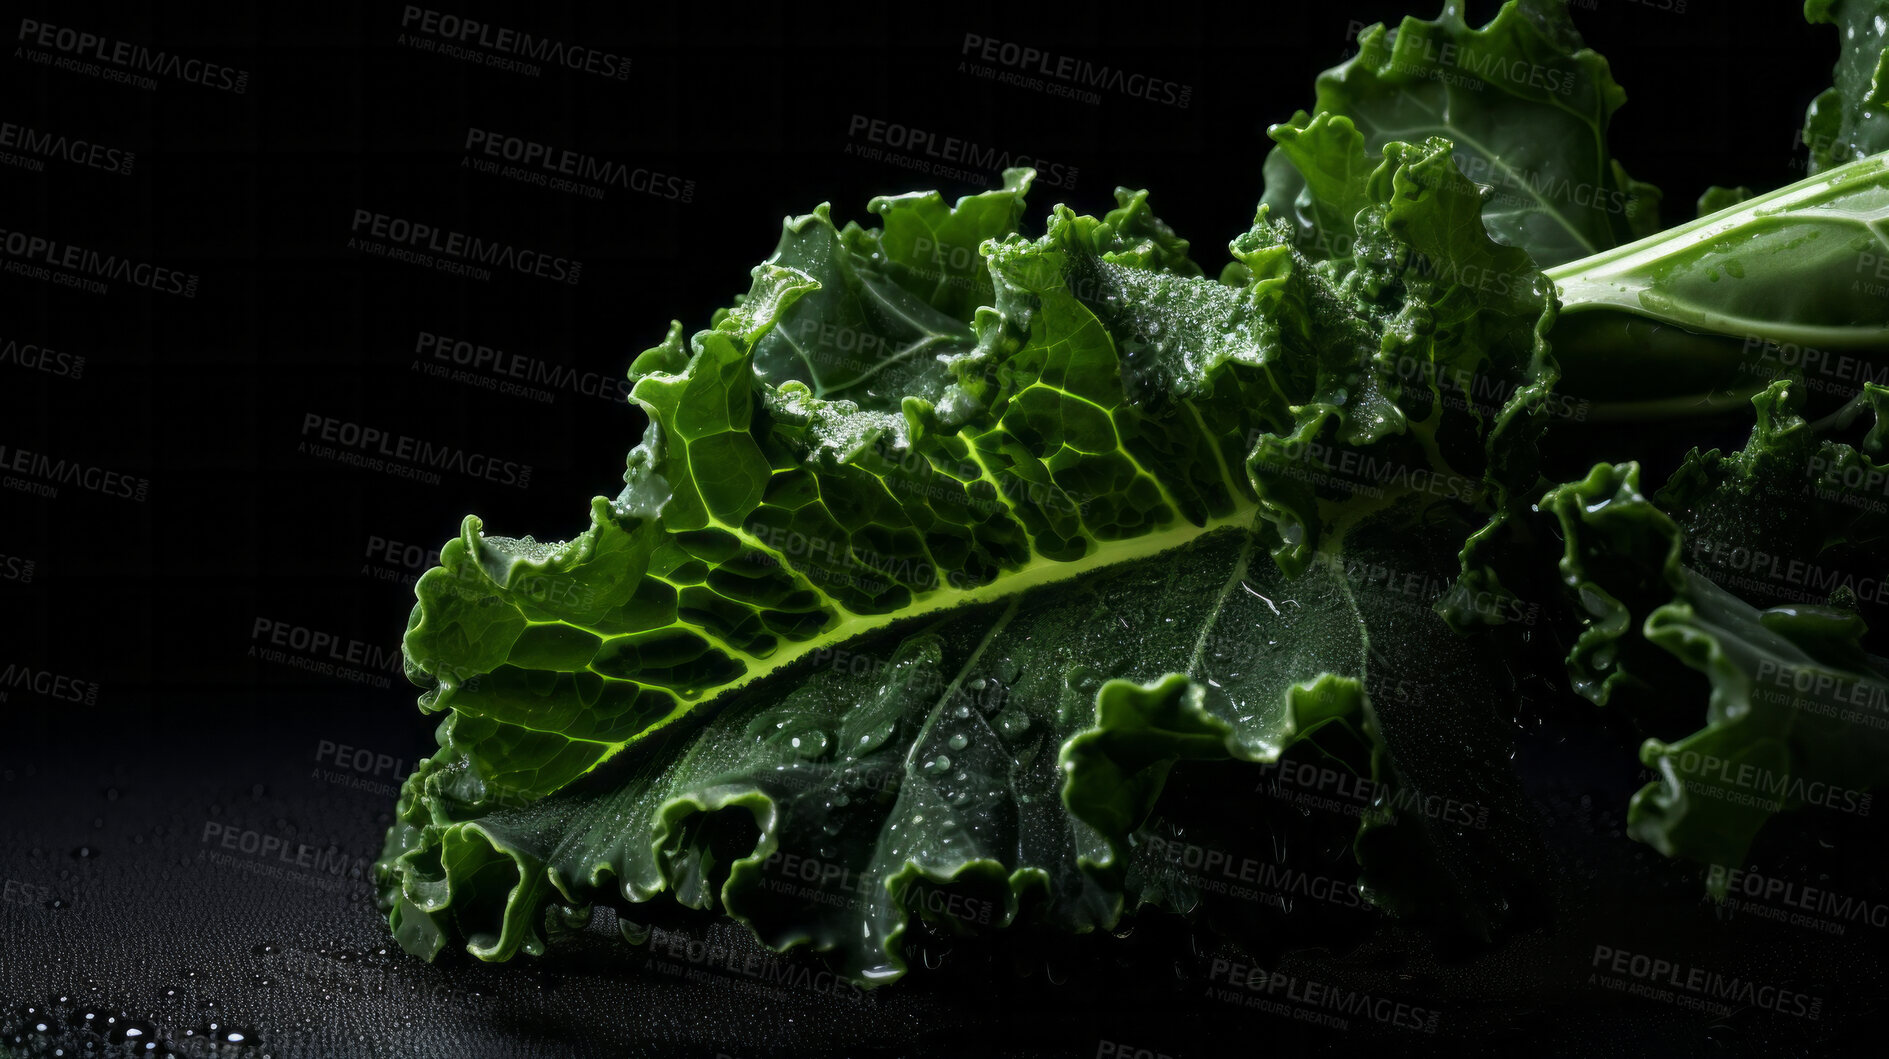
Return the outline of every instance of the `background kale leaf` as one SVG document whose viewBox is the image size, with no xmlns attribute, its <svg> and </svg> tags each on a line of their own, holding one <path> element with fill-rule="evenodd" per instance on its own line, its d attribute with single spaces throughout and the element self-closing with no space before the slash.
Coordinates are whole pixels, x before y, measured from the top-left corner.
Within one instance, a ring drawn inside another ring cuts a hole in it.
<svg viewBox="0 0 1889 1059">
<path fill-rule="evenodd" d="M 1889 54 L 1889 0 L 1805 0 L 1805 17 L 1812 22 L 1834 24 L 1838 29 L 1840 51 L 1831 86 L 1816 97 L 1808 107 L 1802 139 L 1809 150 L 1809 172 L 1816 173 L 1889 149 Z"/>
<path fill-rule="evenodd" d="M 1864 651 L 1862 606 L 1881 609 L 1888 470 L 1869 455 L 1880 450 L 1881 411 L 1889 392 L 1872 385 L 1841 411 L 1813 424 L 1802 419 L 1803 384 L 1780 381 L 1754 399 L 1757 423 L 1742 452 L 1695 451 L 1652 500 L 1641 494 L 1637 464 L 1598 465 L 1586 479 L 1550 490 L 1541 505 L 1558 520 L 1567 546 L 1560 570 L 1586 620 L 1568 662 L 1575 690 L 1598 703 L 1640 712 L 1649 727 L 1672 722 L 1698 702 L 1670 661 L 1704 673 L 1709 687 L 1706 727 L 1679 739 L 1647 739 L 1640 756 L 1661 777 L 1636 796 L 1629 818 L 1630 831 L 1666 854 L 1740 867 L 1757 834 L 1775 814 L 1838 798 L 1858 799 L 1884 778 L 1881 715 L 1889 700 L 1884 661 Z M 1861 425 L 1866 413 L 1871 425 L 1855 447 L 1838 436 Z"/>
<path fill-rule="evenodd" d="M 1554 266 L 1658 231 L 1659 190 L 1630 177 L 1607 146 L 1607 125 L 1626 98 L 1603 57 L 1584 46 L 1562 0 L 1514 0 L 1482 28 L 1467 25 L 1462 0 L 1449 0 L 1434 21 L 1407 17 L 1398 26 L 1373 25 L 1358 34 L 1358 55 L 1318 76 L 1313 115 L 1344 115 L 1359 129 L 1372 153 L 1393 141 L 1421 142 L 1436 135 L 1452 142 L 1456 163 L 1469 178 L 1490 189 L 1481 214 L 1496 241 L 1525 249 L 1541 267 Z M 1344 253 L 1342 227 L 1329 223 L 1346 207 L 1305 182 L 1305 168 L 1282 143 L 1265 161 L 1265 201 L 1275 217 L 1293 222 L 1295 244 L 1316 257 Z M 1303 111 L 1291 124 L 1303 125 Z"/>
</svg>

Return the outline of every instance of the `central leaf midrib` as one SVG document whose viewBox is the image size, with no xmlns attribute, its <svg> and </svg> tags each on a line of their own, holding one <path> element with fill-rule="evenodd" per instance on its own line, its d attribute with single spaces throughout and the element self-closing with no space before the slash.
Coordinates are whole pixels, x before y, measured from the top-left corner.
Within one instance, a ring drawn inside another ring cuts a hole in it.
<svg viewBox="0 0 1889 1059">
<path fill-rule="evenodd" d="M 881 614 L 853 615 L 811 639 L 787 645 L 747 668 L 741 676 L 696 699 L 678 703 L 677 707 L 627 740 L 614 743 L 584 771 L 593 771 L 620 751 L 740 689 L 783 670 L 807 656 L 914 618 L 981 604 L 1004 601 L 1037 588 L 1067 581 L 1099 570 L 1156 556 L 1194 543 L 1208 535 L 1225 530 L 1250 529 L 1258 506 L 1242 503 L 1233 512 L 1198 525 L 1184 521 L 1138 537 L 1100 543 L 1084 558 L 1066 562 L 1039 557 L 989 583 L 965 589 L 946 587 L 915 595 L 911 605 Z"/>
</svg>

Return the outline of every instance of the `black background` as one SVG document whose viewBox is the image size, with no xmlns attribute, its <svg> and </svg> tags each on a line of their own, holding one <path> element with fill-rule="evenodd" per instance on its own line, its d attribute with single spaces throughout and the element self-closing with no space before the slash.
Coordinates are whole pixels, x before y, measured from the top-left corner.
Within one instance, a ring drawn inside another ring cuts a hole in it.
<svg viewBox="0 0 1889 1059">
<path fill-rule="evenodd" d="M 11 38 L 0 56 L 0 120 L 136 154 L 128 175 L 49 158 L 40 170 L 0 164 L 0 227 L 196 274 L 194 298 L 113 282 L 100 294 L 0 272 L 0 339 L 85 359 L 78 377 L 0 363 L 0 444 L 149 480 L 142 502 L 64 485 L 54 498 L 0 489 L 0 662 L 58 674 L 94 692 L 86 702 L 14 687 L 0 701 L 0 870 L 23 899 L 0 904 L 1 1050 L 32 1006 L 63 1019 L 130 1012 L 184 1052 L 236 1019 L 260 1054 L 732 1054 L 1015 1049 L 1087 1056 L 1115 1038 L 1159 1054 L 1201 1055 L 1290 1035 L 1301 1047 L 1338 1051 L 1366 1043 L 1235 1010 L 1176 1016 L 1165 987 L 1082 991 L 1029 979 L 1001 999 L 908 981 L 868 1010 L 653 982 L 606 937 L 529 967 L 419 966 L 393 950 L 360 886 L 339 893 L 201 863 L 207 823 L 292 834 L 372 859 L 392 800 L 381 792 L 327 781 L 316 756 L 329 743 L 412 764 L 433 742 L 397 670 L 346 680 L 259 657 L 258 622 L 282 623 L 394 653 L 422 569 L 369 550 L 372 540 L 436 549 L 474 511 L 494 533 L 561 539 L 584 527 L 589 496 L 614 493 L 642 421 L 631 405 L 563 389 L 550 404 L 427 375 L 418 335 L 444 335 L 613 379 L 675 319 L 700 329 L 772 249 L 782 217 L 831 201 L 837 219 L 865 220 L 872 195 L 938 186 L 950 198 L 976 188 L 848 153 L 855 114 L 1060 162 L 1074 180 L 1032 190 L 1032 220 L 1057 201 L 1099 214 L 1116 186 L 1144 187 L 1211 274 L 1258 201 L 1266 126 L 1311 103 L 1313 76 L 1346 56 L 1356 26 L 1406 13 L 1405 3 L 1344 1 L 1224 8 L 1179 2 L 1113 12 L 1057 5 L 942 4 L 724 11 L 708 5 L 572 8 L 434 2 L 420 5 L 628 58 L 625 79 L 547 66 L 536 76 L 493 69 L 403 43 L 403 4 L 367 3 L 248 10 L 51 3 L 0 8 L 9 39 L 31 19 L 247 70 L 241 94 L 158 75 L 155 91 L 37 64 Z M 1776 186 L 1801 176 L 1803 106 L 1828 80 L 1836 38 L 1790 2 L 1575 0 L 1577 21 L 1631 95 L 1614 124 L 1614 148 L 1635 176 L 1663 187 L 1667 219 L 1684 219 L 1707 184 Z M 1485 1010 L 1445 1025 L 1441 1035 L 1551 1048 L 1738 1050 L 1764 1040 L 1839 1051 L 1870 1015 L 1856 1008 L 1772 1035 L 1588 993 L 1523 1000 L 1486 987 L 1519 964 L 1496 961 L 1452 988 Z M 361 208 L 583 262 L 575 286 L 498 270 L 488 283 L 375 257 L 347 246 Z M 958 72 L 969 33 L 1144 72 L 1192 88 L 1185 109 L 1105 92 L 1098 104 L 1059 98 Z M 474 127 L 651 170 L 691 184 L 688 202 L 616 187 L 599 201 L 463 168 Z M 434 486 L 304 453 L 311 413 L 531 467 L 528 489 L 449 472 Z M 1580 805 L 1570 831 L 1606 832 L 1604 810 Z M 964 1036 L 966 1012 L 1005 1024 Z"/>
</svg>

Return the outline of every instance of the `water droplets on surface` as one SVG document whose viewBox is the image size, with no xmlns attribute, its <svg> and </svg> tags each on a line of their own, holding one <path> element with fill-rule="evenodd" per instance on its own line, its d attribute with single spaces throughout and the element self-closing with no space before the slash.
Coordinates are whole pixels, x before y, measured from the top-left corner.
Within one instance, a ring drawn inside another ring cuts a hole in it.
<svg viewBox="0 0 1889 1059">
<path fill-rule="evenodd" d="M 1002 710 L 994 720 L 999 732 L 1007 739 L 1013 739 L 1022 735 L 1030 728 L 1030 719 L 1024 711 L 1013 706 Z"/>
</svg>

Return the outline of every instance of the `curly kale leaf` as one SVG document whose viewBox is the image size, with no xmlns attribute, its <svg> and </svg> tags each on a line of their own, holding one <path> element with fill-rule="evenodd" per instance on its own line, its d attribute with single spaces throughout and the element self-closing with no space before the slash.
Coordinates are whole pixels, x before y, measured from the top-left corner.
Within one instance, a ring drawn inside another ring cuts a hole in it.
<svg viewBox="0 0 1889 1059">
<path fill-rule="evenodd" d="M 739 304 L 685 343 L 679 325 L 633 365 L 634 397 L 651 419 L 616 499 L 594 498 L 589 529 L 560 544 L 487 535 L 474 517 L 421 582 L 404 649 L 425 710 L 442 713 L 440 752 L 407 780 L 378 873 L 401 944 L 429 957 L 453 938 L 488 960 L 542 950 L 549 930 L 605 903 L 627 912 L 659 895 L 740 918 L 773 948 L 809 945 L 857 981 L 897 978 L 913 917 L 978 930 L 1027 919 L 1075 932 L 1111 925 L 1126 907 L 1188 908 L 1204 882 L 1161 854 L 1187 816 L 1167 781 L 1173 769 L 1219 764 L 1260 774 L 1285 753 L 1312 752 L 1357 774 L 1373 798 L 1355 814 L 1350 886 L 1374 904 L 1488 938 L 1509 918 L 1529 847 L 1505 755 L 1512 679 L 1497 658 L 1472 650 L 1436 616 L 1464 545 L 1535 479 L 1516 451 L 1553 376 L 1543 336 L 1553 318 L 1552 288 L 1523 252 L 1492 243 L 1477 220 L 1480 198 L 1437 139 L 1368 155 L 1349 126 L 1328 122 L 1302 131 L 1321 153 L 1352 152 L 1355 255 L 1313 263 L 1266 216 L 1234 246 L 1241 263 L 1226 283 L 1199 276 L 1183 242 L 1128 191 L 1102 219 L 1056 207 L 1041 238 L 1013 232 L 1024 177 L 946 210 L 934 195 L 877 200 L 885 228 L 834 227 L 826 210 L 788 221 L 780 249 Z M 863 347 L 900 360 L 865 380 L 840 375 L 788 337 L 828 334 L 828 325 L 888 337 Z M 975 240 L 981 269 L 942 273 L 932 250 Z"/>
<path fill-rule="evenodd" d="M 1567 661 L 1575 690 L 1602 705 L 1624 690 L 1642 689 L 1658 700 L 1681 696 L 1661 658 L 1672 658 L 1706 677 L 1705 726 L 1681 739 L 1647 739 L 1640 759 L 1660 777 L 1633 798 L 1628 831 L 1666 854 L 1740 867 L 1760 831 L 1778 814 L 1807 806 L 1868 803 L 1870 789 L 1889 779 L 1889 661 L 1866 651 L 1860 594 L 1878 608 L 1885 566 L 1881 544 L 1889 519 L 1889 466 L 1875 462 L 1889 390 L 1872 386 L 1856 404 L 1817 425 L 1796 415 L 1803 399 L 1792 383 L 1777 383 L 1755 399 L 1759 422 L 1743 452 L 1696 451 L 1654 500 L 1641 493 L 1637 464 L 1598 465 L 1586 479 L 1551 489 L 1541 506 L 1556 517 L 1566 541 L 1561 573 L 1584 617 L 1584 628 Z M 1852 424 L 1865 406 L 1878 416 L 1861 449 L 1829 435 Z"/>
<path fill-rule="evenodd" d="M 1524 249 L 1543 267 L 1554 266 L 1658 231 L 1658 189 L 1630 177 L 1607 146 L 1608 124 L 1626 98 L 1604 58 L 1584 46 L 1562 0 L 1510 0 L 1487 25 L 1477 29 L 1466 22 L 1462 0 L 1449 0 L 1435 21 L 1406 17 L 1398 26 L 1373 25 L 1359 33 L 1357 56 L 1319 75 L 1312 114 L 1349 117 L 1373 152 L 1393 141 L 1420 142 L 1436 135 L 1451 141 L 1458 168 L 1488 190 L 1480 214 L 1497 241 Z M 1276 217 L 1293 222 L 1294 242 L 1316 257 L 1344 255 L 1343 214 L 1353 204 L 1307 182 L 1308 173 L 1284 141 L 1265 161 L 1265 201 Z M 1301 111 L 1291 124 L 1303 125 L 1308 116 Z"/>
<path fill-rule="evenodd" d="M 1815 174 L 1889 149 L 1889 0 L 1805 0 L 1805 17 L 1811 22 L 1837 25 L 1841 49 L 1830 87 L 1817 96 L 1808 107 L 1802 139 L 1809 149 L 1809 172 Z"/>
</svg>

